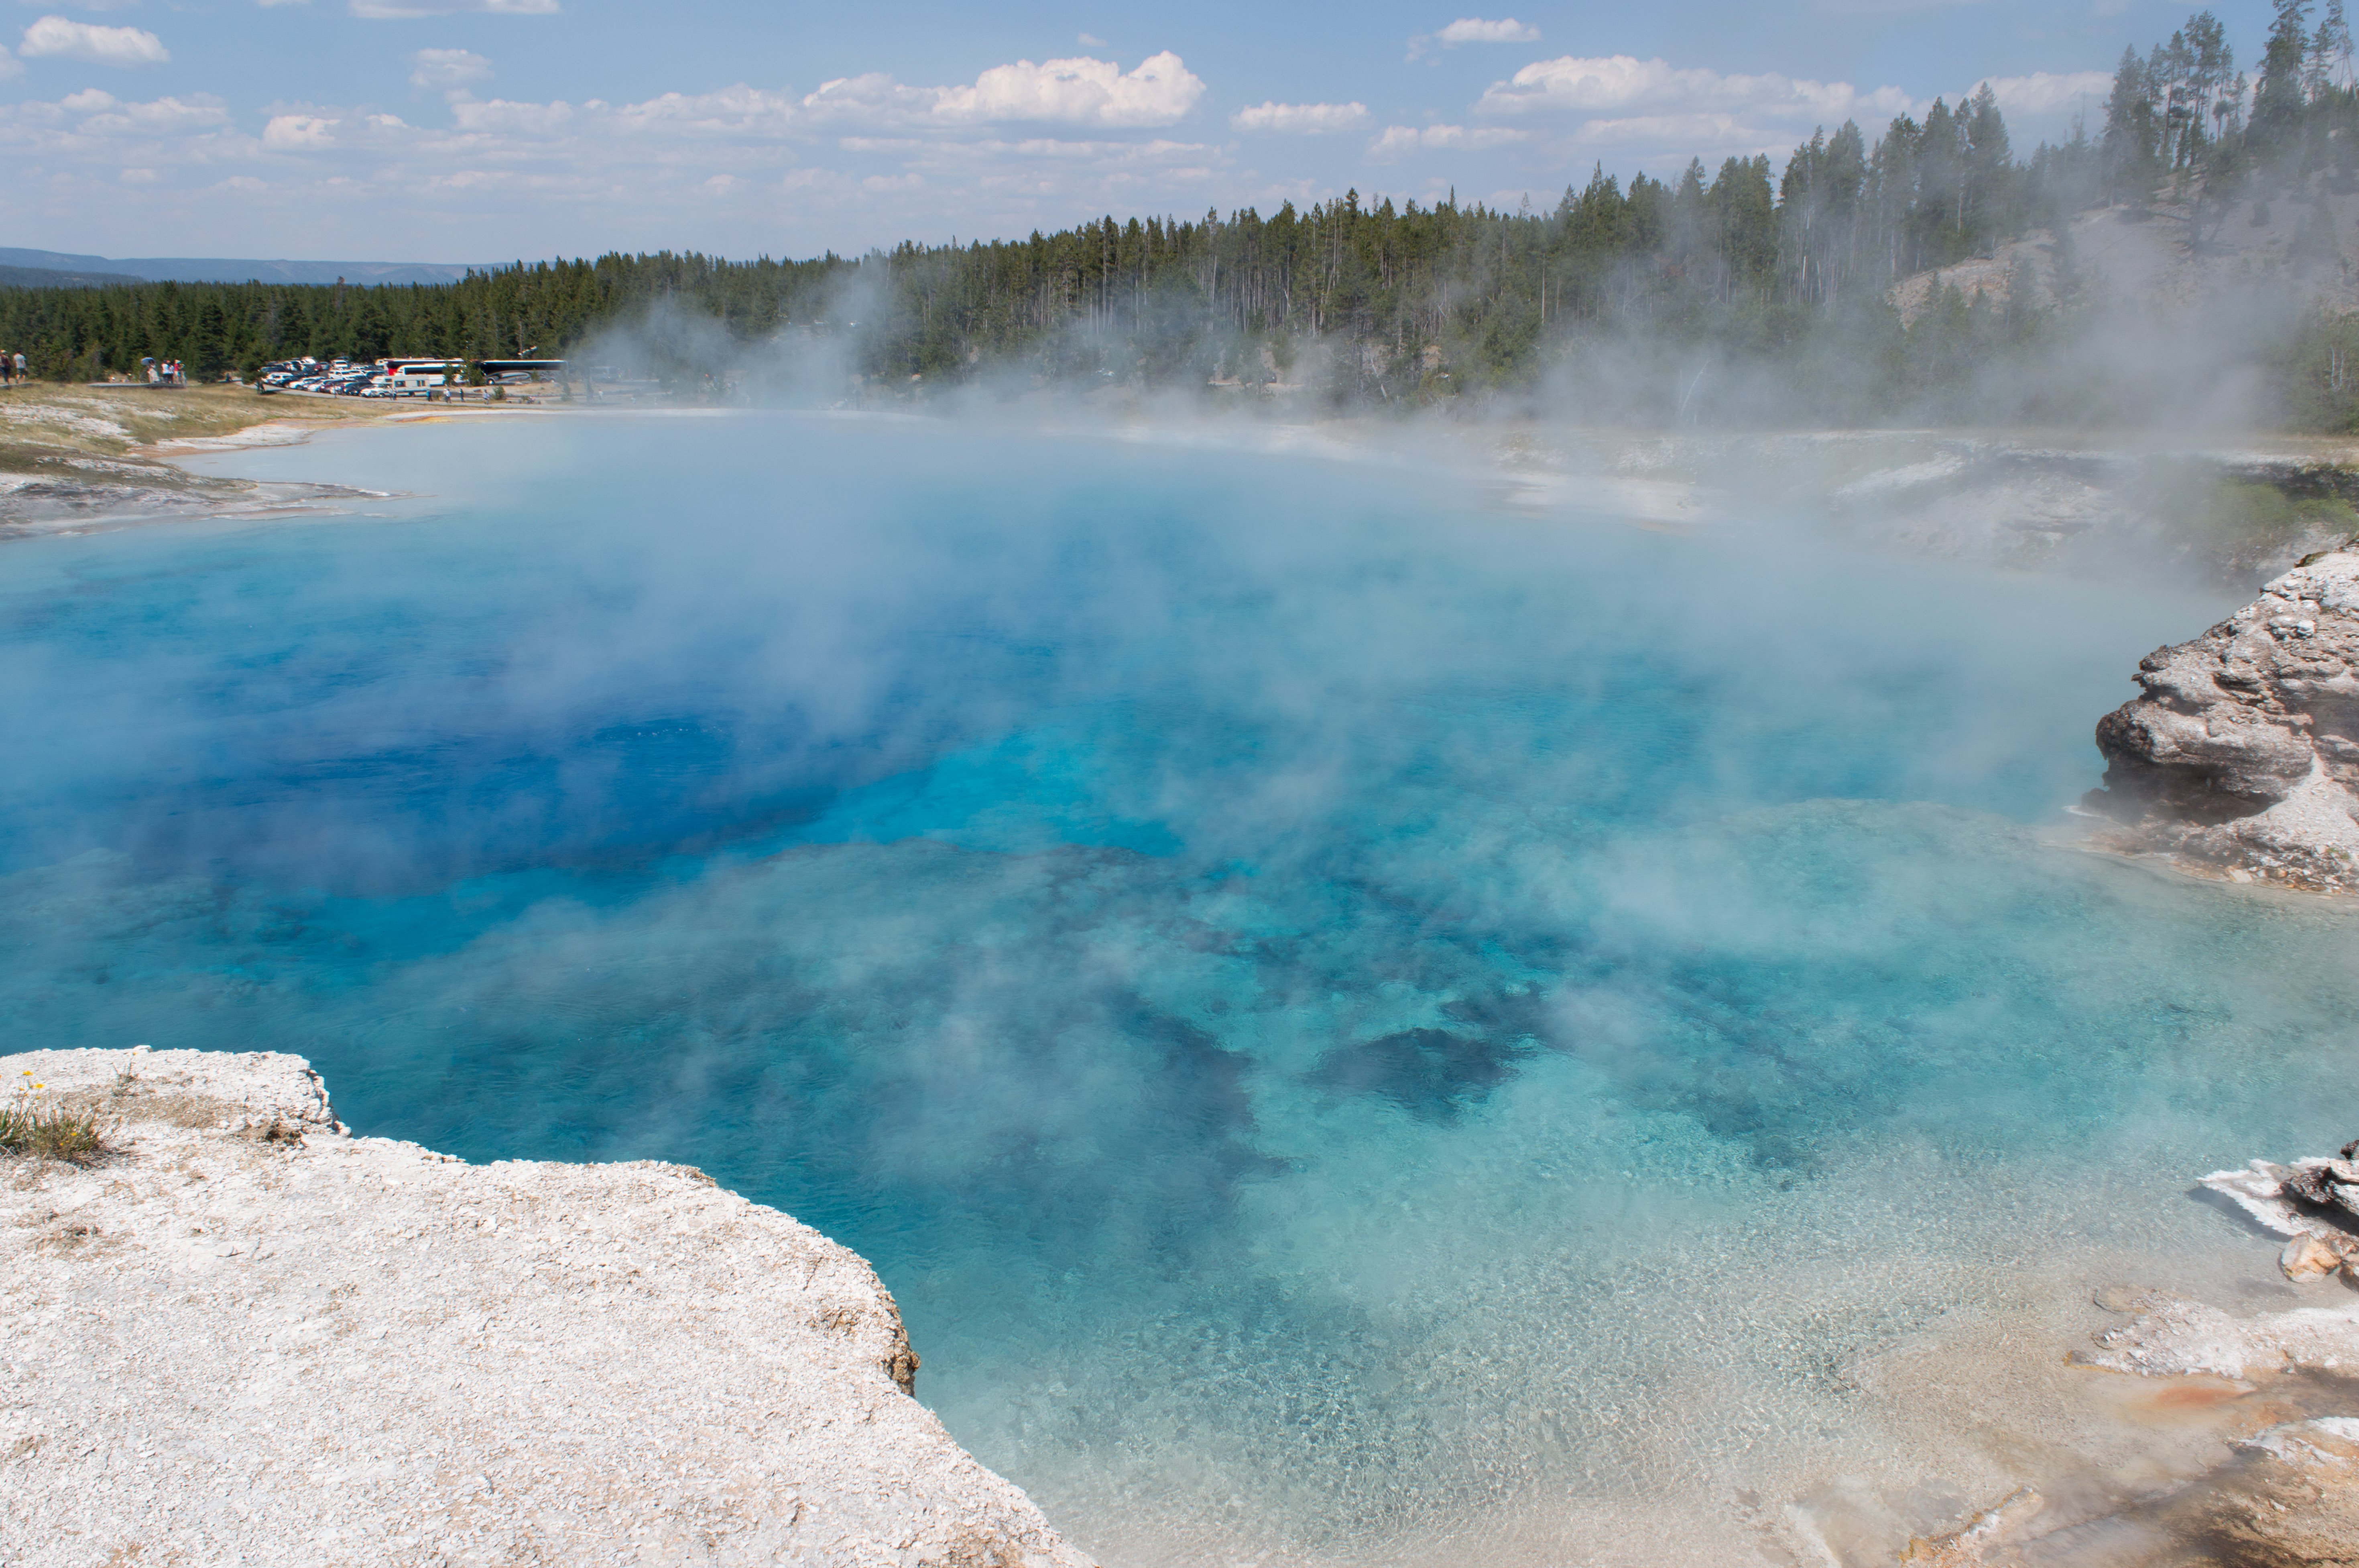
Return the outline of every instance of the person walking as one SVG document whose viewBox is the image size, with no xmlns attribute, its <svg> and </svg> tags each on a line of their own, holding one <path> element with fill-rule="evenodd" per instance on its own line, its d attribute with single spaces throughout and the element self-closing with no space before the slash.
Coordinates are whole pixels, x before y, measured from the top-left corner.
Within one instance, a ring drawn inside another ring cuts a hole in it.
<svg viewBox="0 0 2359 1568">
<path fill-rule="evenodd" d="M 13 362 L 7 351 L 0 348 L 0 388 L 13 384 Z"/>
<path fill-rule="evenodd" d="M 21 351 L 16 351 L 13 357 L 14 376 L 16 382 L 20 383 L 27 377 L 27 362 L 25 354 Z"/>
</svg>

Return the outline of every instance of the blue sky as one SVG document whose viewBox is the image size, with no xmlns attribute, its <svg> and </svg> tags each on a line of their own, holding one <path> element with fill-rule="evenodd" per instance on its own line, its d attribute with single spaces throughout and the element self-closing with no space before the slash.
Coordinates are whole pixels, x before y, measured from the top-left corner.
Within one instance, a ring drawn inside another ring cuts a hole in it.
<svg viewBox="0 0 2359 1568">
<path fill-rule="evenodd" d="M 2125 42 L 2146 48 L 2186 18 L 2186 7 L 2141 0 L 1822 0 L 1803 4 L 1520 5 L 1473 13 L 1394 0 L 1293 6 L 1204 0 L 1188 7 L 1088 2 L 837 6 L 684 0 L 664 6 L 596 0 L 0 0 L 0 246 L 128 255 L 193 254 L 462 261 L 662 247 L 798 255 L 915 239 L 1014 235 L 1105 213 L 1187 213 L 1361 192 L 1545 203 L 1600 161 L 1615 175 L 1674 173 L 1691 156 L 1787 152 L 1814 127 L 1856 117 L 1872 136 L 1894 114 L 1994 80 L 2020 146 L 2064 134 L 2074 108 L 2096 101 Z M 2215 6 L 2247 65 L 2268 17 L 2261 0 Z"/>
</svg>

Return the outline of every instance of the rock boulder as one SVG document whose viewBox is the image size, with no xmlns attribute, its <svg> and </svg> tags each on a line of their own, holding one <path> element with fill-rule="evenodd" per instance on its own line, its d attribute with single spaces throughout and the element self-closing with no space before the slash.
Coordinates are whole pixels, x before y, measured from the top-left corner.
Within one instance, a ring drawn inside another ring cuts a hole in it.
<svg viewBox="0 0 2359 1568">
<path fill-rule="evenodd" d="M 2100 720 L 2095 740 L 2108 764 L 2103 786 L 2087 802 L 2119 825 L 2114 836 L 2121 848 L 2169 853 L 2235 877 L 2332 892 L 2359 887 L 2359 541 L 2311 557 L 2264 587 L 2259 599 L 2193 640 L 2158 650 L 2142 660 L 2136 679 L 2144 694 Z"/>
</svg>

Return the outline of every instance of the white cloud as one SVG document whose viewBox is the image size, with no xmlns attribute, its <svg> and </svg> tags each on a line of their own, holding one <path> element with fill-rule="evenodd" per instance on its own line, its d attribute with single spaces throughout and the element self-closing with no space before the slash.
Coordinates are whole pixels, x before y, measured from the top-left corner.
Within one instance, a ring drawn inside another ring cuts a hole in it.
<svg viewBox="0 0 2359 1568">
<path fill-rule="evenodd" d="M 310 0 L 256 0 L 256 4 L 266 8 L 288 5 L 303 4 L 309 4 Z"/>
<path fill-rule="evenodd" d="M 2038 72 L 2028 76 L 1987 79 L 2001 110 L 2008 115 L 2043 115 L 2080 107 L 2083 103 L 2101 107 L 2112 90 L 2112 74 L 2094 70 L 2068 73 Z"/>
<path fill-rule="evenodd" d="M 945 89 L 908 88 L 885 73 L 875 72 L 828 81 L 800 101 L 799 108 L 821 124 L 847 123 L 877 126 L 905 123 L 919 123 L 929 117 Z"/>
<path fill-rule="evenodd" d="M 1290 104 L 1269 102 L 1238 111 L 1230 121 L 1237 130 L 1269 134 L 1299 135 L 1325 134 L 1356 129 L 1369 119 L 1365 105 L 1356 101 L 1346 103 Z"/>
<path fill-rule="evenodd" d="M 143 103 L 110 102 L 87 116 L 78 128 L 84 135 L 177 135 L 202 130 L 227 128 L 233 124 L 227 109 L 220 100 L 203 96 L 189 98 L 167 97 Z"/>
<path fill-rule="evenodd" d="M 23 68 L 9 50 L 4 47 L 0 47 L 0 80 L 5 80 L 22 73 Z"/>
<path fill-rule="evenodd" d="M 984 70 L 973 86 L 940 90 L 935 117 L 954 122 L 1040 121 L 1105 127 L 1135 128 L 1170 125 L 1184 117 L 1202 96 L 1206 84 L 1188 70 L 1179 55 L 1167 50 L 1150 57 L 1126 74 L 1115 63 L 1085 57 L 1049 60 L 1037 66 L 1027 59 Z"/>
<path fill-rule="evenodd" d="M 407 19 L 464 14 L 537 16 L 559 14 L 559 0 L 349 0 L 348 14 L 364 19 Z"/>
<path fill-rule="evenodd" d="M 27 58 L 55 57 L 109 66 L 128 67 L 166 62 L 171 57 L 155 34 L 137 28 L 107 27 L 81 23 L 52 15 L 41 17 L 27 28 L 18 51 Z"/>
<path fill-rule="evenodd" d="M 571 130 L 582 112 L 561 100 L 540 103 L 494 99 L 484 103 L 462 102 L 451 104 L 453 118 L 461 130 L 476 135 L 499 135 L 547 138 Z M 605 104 L 584 104 L 584 111 L 595 112 Z"/>
<path fill-rule="evenodd" d="M 878 138 L 844 137 L 839 146 L 848 153 L 898 157 L 922 167 L 940 168 L 1013 157 L 1092 164 L 1167 163 L 1173 159 L 1204 155 L 1214 150 L 1201 144 L 1183 143 L 1158 138 L 1148 142 L 1112 141 L 1032 137 L 1013 141 L 999 139 L 943 141 L 911 138 Z"/>
<path fill-rule="evenodd" d="M 1864 92 L 1843 82 L 1824 82 L 1774 74 L 1723 74 L 1705 69 L 1677 69 L 1659 59 L 1642 61 L 1628 56 L 1585 58 L 1568 56 L 1527 65 L 1506 81 L 1493 83 L 1475 104 L 1476 113 L 1494 117 L 1548 115 L 1614 117 L 1710 114 L 1738 116 L 1747 124 L 1785 128 L 1859 117 L 1890 116 L 1909 111 L 1911 99 L 1898 88 L 1886 87 Z"/>
<path fill-rule="evenodd" d="M 613 111 L 617 124 L 647 136 L 675 135 L 708 138 L 785 136 L 796 128 L 799 104 L 791 98 L 741 84 L 697 95 L 673 92 Z M 602 112 L 608 106 L 592 100 L 584 109 Z"/>
<path fill-rule="evenodd" d="M 1108 129 L 1152 128 L 1171 124 L 1187 115 L 1206 90 L 1177 55 L 1167 51 L 1150 57 L 1127 74 L 1114 62 L 1086 58 L 1016 62 L 986 70 L 973 85 L 923 88 L 908 86 L 882 72 L 829 81 L 803 99 L 800 106 L 816 123 L 874 128 L 928 125 L 946 126 L 1009 122 L 1045 122 Z"/>
<path fill-rule="evenodd" d="M 416 51 L 408 57 L 414 68 L 409 80 L 412 85 L 421 89 L 451 92 L 463 90 L 467 84 L 489 79 L 494 72 L 491 60 L 463 49 L 428 49 Z"/>
<path fill-rule="evenodd" d="M 309 151 L 325 148 L 333 145 L 333 133 L 339 123 L 336 119 L 299 114 L 279 114 L 268 120 L 263 134 L 262 146 L 275 151 Z"/>
<path fill-rule="evenodd" d="M 345 103 L 277 101 L 241 124 L 218 104 L 188 97 L 132 105 L 99 91 L 49 102 L 0 99 L 0 165 L 42 205 L 15 204 L 20 222 L 63 229 L 76 189 L 120 189 L 125 168 L 154 170 L 140 202 L 194 244 L 216 246 L 299 220 L 310 243 L 362 243 L 389 213 L 454 257 L 479 254 L 485 222 L 528 220 L 550 244 L 663 244 L 687 227 L 725 214 L 730 243 L 745 250 L 817 250 L 932 233 L 948 222 L 961 232 L 1015 233 L 1069 222 L 1074 211 L 1201 210 L 1215 190 L 1229 199 L 1235 151 L 1156 128 L 1201 110 L 1207 89 L 1169 54 L 1129 71 L 1108 62 L 1017 64 L 948 87 L 912 87 L 883 75 L 844 80 L 807 94 L 744 84 L 628 102 L 477 100 L 462 89 L 482 75 L 466 52 L 403 51 L 428 87 L 466 79 L 432 95 L 420 124 Z M 259 181 L 260 194 L 228 199 L 245 177 Z"/>
<path fill-rule="evenodd" d="M 1538 28 L 1512 18 L 1496 19 L 1458 18 L 1433 34 L 1419 34 L 1408 39 L 1408 59 L 1413 62 L 1438 49 L 1446 49 L 1471 44 L 1509 44 L 1536 42 L 1542 37 Z"/>
<path fill-rule="evenodd" d="M 1436 124 L 1420 128 L 1403 125 L 1389 125 L 1368 144 L 1367 156 L 1375 161 L 1396 161 L 1420 150 L 1478 151 L 1528 139 L 1527 132 L 1498 127 L 1469 127 L 1449 124 Z"/>
<path fill-rule="evenodd" d="M 1082 32 L 1076 35 L 1076 43 L 1083 48 L 1099 49 L 1109 47 L 1105 40 L 1087 32 Z"/>
<path fill-rule="evenodd" d="M 774 137 L 787 135 L 796 127 L 798 103 L 788 97 L 742 84 L 700 94 L 669 93 L 614 111 L 617 124 L 648 135 L 675 135 L 703 138 Z M 584 108 L 603 109 L 605 105 L 593 101 Z"/>
<path fill-rule="evenodd" d="M 1700 155 L 1737 147 L 1751 148 L 1762 141 L 1762 134 L 1737 115 L 1708 112 L 1681 114 L 1647 115 L 1590 120 L 1581 126 L 1580 140 L 1585 145 L 1635 146 L 1655 150 L 1674 148 Z M 1782 149 L 1786 137 L 1781 133 L 1772 135 Z"/>
<path fill-rule="evenodd" d="M 1433 36 L 1445 48 L 1474 43 L 1527 43 L 1538 41 L 1542 36 L 1538 28 L 1510 18 L 1493 20 L 1461 18 L 1451 23 Z"/>
</svg>

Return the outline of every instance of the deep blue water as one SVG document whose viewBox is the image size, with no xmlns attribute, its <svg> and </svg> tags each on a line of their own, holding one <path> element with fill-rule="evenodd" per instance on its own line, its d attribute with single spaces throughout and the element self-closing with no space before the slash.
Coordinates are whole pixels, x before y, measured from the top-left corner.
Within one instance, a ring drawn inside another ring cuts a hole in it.
<svg viewBox="0 0 2359 1568">
<path fill-rule="evenodd" d="M 2032 1235 L 2161 1254 L 2233 1234 L 2181 1191 L 2201 1169 L 2348 1138 L 2358 991 L 2340 907 L 2174 881 L 2049 842 L 2099 765 L 2088 734 L 2142 652 L 2216 617 L 2220 596 L 1832 554 L 1784 525 L 1669 535 L 1593 518 L 1495 515 L 1449 472 L 948 427 L 783 416 L 387 429 L 238 460 L 241 469 L 416 491 L 369 517 L 134 529 L 0 548 L 0 993 L 13 1046 L 150 1044 L 304 1053 L 353 1126 L 475 1158 L 672 1158 L 822 1228 L 876 1264 L 927 1361 L 919 1390 L 968 1444 L 1117 1563 L 1388 1553 L 1483 1511 L 1744 1482 L 1751 1447 L 1875 1446 L 1875 1415 L 1824 1370 L 1857 1346 L 2021 1294 Z M 1699 1272 L 1748 1281 L 1688 1326 Z M 1908 1242 L 1906 1266 L 1858 1264 L 1866 1229 Z"/>
</svg>

